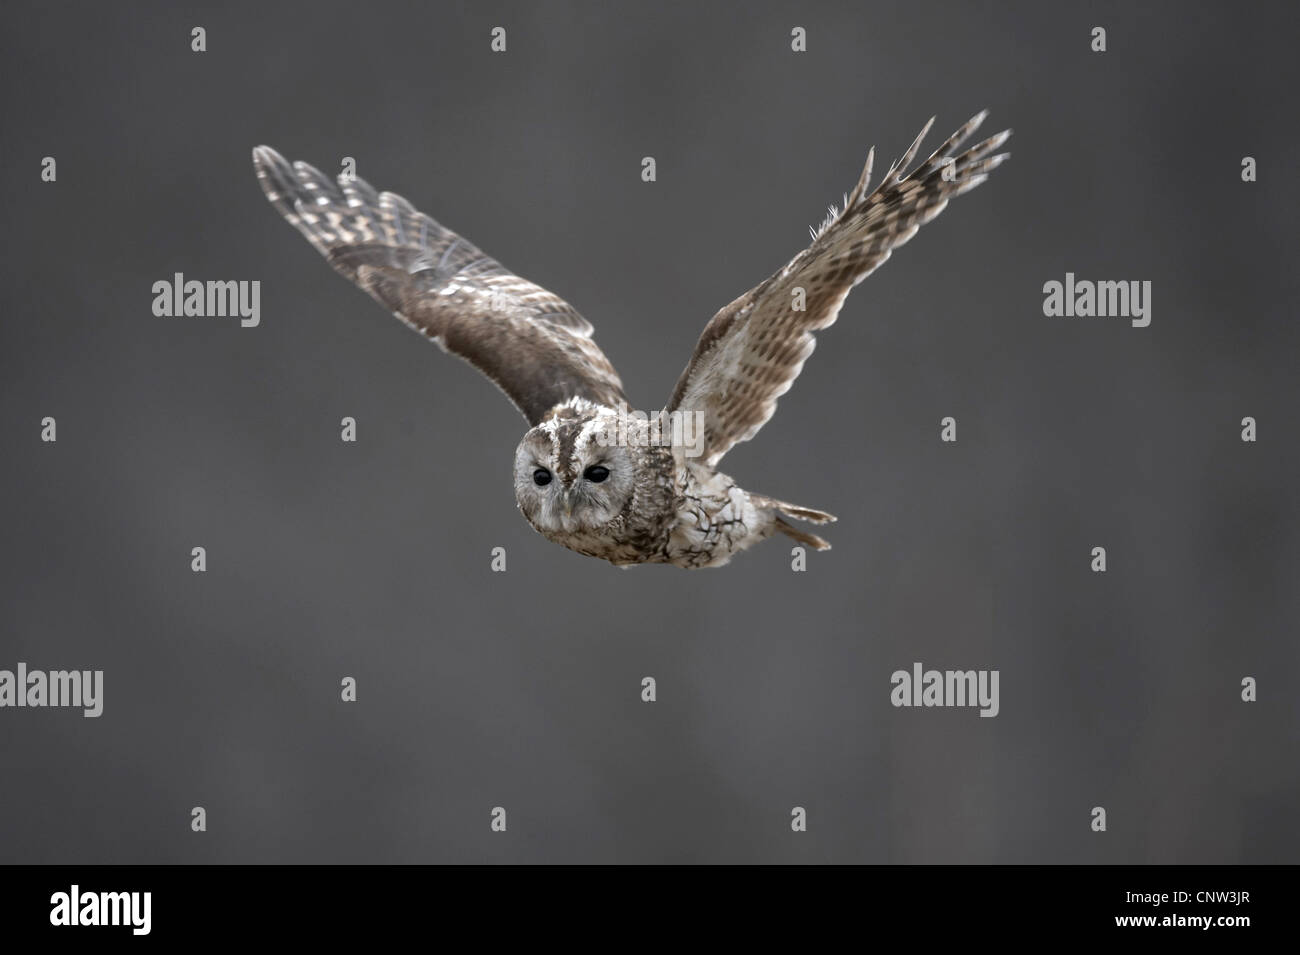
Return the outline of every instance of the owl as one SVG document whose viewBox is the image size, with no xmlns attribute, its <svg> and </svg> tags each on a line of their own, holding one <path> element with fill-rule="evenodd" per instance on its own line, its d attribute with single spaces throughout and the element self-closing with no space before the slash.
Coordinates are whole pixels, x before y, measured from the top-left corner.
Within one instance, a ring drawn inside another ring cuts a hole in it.
<svg viewBox="0 0 1300 955">
<path fill-rule="evenodd" d="M 835 521 L 828 513 L 746 490 L 717 468 L 727 450 L 757 434 L 814 350 L 814 333 L 834 323 L 849 292 L 957 196 L 981 184 L 1009 154 L 996 152 L 1010 136 L 1010 129 L 960 151 L 987 114 L 982 112 L 953 133 L 928 159 L 911 168 L 933 118 L 874 190 L 869 190 L 874 148 L 855 187 L 812 233 L 812 243 L 775 274 L 717 312 L 706 325 L 665 406 L 651 413 L 631 411 L 617 372 L 592 338 L 593 326 L 566 301 L 514 273 L 392 192 L 377 193 L 365 181 L 345 173 L 335 182 L 305 162 L 290 163 L 266 145 L 253 150 L 255 171 L 268 200 L 339 271 L 417 332 L 477 368 L 506 394 L 530 425 L 514 453 L 513 482 L 517 507 L 534 529 L 558 545 L 622 566 L 661 562 L 685 568 L 715 567 L 776 533 L 813 549 L 829 549 L 826 540 L 796 525 Z"/>
</svg>

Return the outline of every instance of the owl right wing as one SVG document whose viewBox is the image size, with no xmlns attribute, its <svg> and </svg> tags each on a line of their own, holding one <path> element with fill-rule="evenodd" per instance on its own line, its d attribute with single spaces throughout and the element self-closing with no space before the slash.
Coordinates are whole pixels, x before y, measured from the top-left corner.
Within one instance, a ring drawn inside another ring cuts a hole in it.
<svg viewBox="0 0 1300 955">
<path fill-rule="evenodd" d="M 455 233 L 415 209 L 402 197 L 388 192 L 378 193 L 363 180 L 341 175 L 336 183 L 305 162 L 292 163 L 268 146 L 253 149 L 254 166 L 267 198 L 339 272 L 362 288 L 404 322 L 478 369 L 498 386 L 534 426 L 553 407 L 575 397 L 610 406 L 626 401 L 618 375 L 592 338 L 593 327 L 572 306 L 554 294 L 514 274 Z"/>
</svg>

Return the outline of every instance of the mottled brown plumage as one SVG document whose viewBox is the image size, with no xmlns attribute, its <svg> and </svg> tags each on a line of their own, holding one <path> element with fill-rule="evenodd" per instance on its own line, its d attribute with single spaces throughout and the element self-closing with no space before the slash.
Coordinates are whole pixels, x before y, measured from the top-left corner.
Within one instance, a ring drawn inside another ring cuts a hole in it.
<svg viewBox="0 0 1300 955">
<path fill-rule="evenodd" d="M 255 168 L 269 201 L 323 254 L 335 270 L 364 289 L 402 321 L 477 368 L 502 389 L 532 425 L 538 423 L 548 410 L 576 395 L 610 405 L 626 400 L 618 375 L 592 339 L 592 325 L 560 297 L 510 272 L 469 242 L 412 207 L 403 197 L 387 192 L 377 193 L 361 178 L 340 176 L 337 184 L 305 162 L 288 163 L 278 152 L 263 145 L 254 150 Z"/>
<path fill-rule="evenodd" d="M 938 215 L 952 198 L 979 185 L 1008 154 L 993 155 L 1011 134 L 1007 130 L 954 157 L 956 150 L 981 124 L 987 113 L 980 113 L 957 131 L 914 171 L 907 173 L 933 118 L 873 192 L 867 193 L 875 152 L 870 152 L 860 180 L 840 212 L 833 210 L 810 246 L 776 274 L 720 310 L 707 325 L 667 407 L 705 410 L 709 463 L 715 464 L 734 444 L 750 439 L 774 413 L 777 399 L 789 389 L 816 345 L 812 333 L 834 323 L 850 290 L 882 264 L 924 224 Z M 796 289 L 804 290 L 803 310 L 796 309 Z M 947 175 L 943 165 L 953 157 Z"/>
<path fill-rule="evenodd" d="M 701 442 L 664 441 L 644 416 L 628 425 L 627 402 L 617 373 L 593 340 L 591 326 L 569 303 L 515 274 L 393 193 L 377 193 L 362 180 L 341 178 L 337 184 L 304 162 L 291 164 L 268 146 L 254 149 L 254 164 L 267 198 L 336 268 L 414 329 L 475 366 L 502 389 L 532 425 L 516 451 L 514 481 L 519 509 L 538 532 L 571 549 L 621 565 L 664 562 L 686 567 L 716 566 L 775 532 L 821 550 L 829 544 L 792 526 L 783 517 L 824 524 L 833 516 L 745 491 L 715 467 L 727 450 L 758 433 L 816 345 L 812 333 L 833 324 L 848 293 L 956 196 L 979 185 L 1008 155 L 996 153 L 1009 131 L 957 152 L 986 116 L 983 112 L 959 129 L 916 169 L 909 171 L 929 124 L 874 191 L 868 192 L 874 149 L 854 190 L 813 235 L 813 243 L 783 269 L 718 312 L 707 325 L 665 408 L 654 420 L 665 426 L 673 416 L 702 420 Z"/>
</svg>

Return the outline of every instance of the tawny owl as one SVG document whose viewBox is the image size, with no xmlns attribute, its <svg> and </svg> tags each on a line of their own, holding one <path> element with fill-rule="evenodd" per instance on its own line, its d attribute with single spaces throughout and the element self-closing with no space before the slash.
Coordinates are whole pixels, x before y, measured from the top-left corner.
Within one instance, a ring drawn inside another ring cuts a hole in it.
<svg viewBox="0 0 1300 955">
<path fill-rule="evenodd" d="M 592 327 L 568 302 L 513 273 L 393 193 L 377 193 L 360 178 L 340 176 L 337 184 L 306 163 L 290 163 L 268 146 L 253 150 L 255 169 L 269 201 L 342 273 L 418 332 L 476 367 L 504 391 L 531 424 L 514 454 L 514 487 L 518 507 L 535 530 L 556 543 L 618 565 L 668 563 L 687 568 L 716 566 L 777 531 L 805 545 L 826 550 L 828 543 L 787 521 L 832 522 L 832 515 L 744 490 L 715 468 L 731 446 L 755 436 L 814 350 L 813 332 L 833 324 L 849 291 L 947 206 L 948 200 L 979 185 L 1010 154 L 996 152 L 1011 134 L 1008 130 L 957 153 L 987 114 L 980 113 L 955 132 L 928 159 L 909 171 L 933 118 L 876 189 L 868 192 L 874 148 L 854 189 L 813 234 L 813 242 L 781 270 L 718 312 L 706 326 L 664 409 L 649 415 L 630 412 L 618 374 L 592 339 Z"/>
</svg>

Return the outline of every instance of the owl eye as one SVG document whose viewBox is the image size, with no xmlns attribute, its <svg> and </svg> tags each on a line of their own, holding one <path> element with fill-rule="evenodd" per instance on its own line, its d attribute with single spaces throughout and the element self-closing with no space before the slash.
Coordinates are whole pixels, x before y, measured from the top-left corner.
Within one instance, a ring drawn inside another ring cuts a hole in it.
<svg viewBox="0 0 1300 955">
<path fill-rule="evenodd" d="M 547 485 L 551 482 L 552 478 L 551 472 L 545 468 L 537 468 L 533 474 L 534 483 L 539 486 L 543 486 Z"/>
<path fill-rule="evenodd" d="M 608 469 L 602 466 L 597 465 L 586 468 L 584 472 L 584 478 L 594 483 L 600 483 L 607 479 L 610 473 Z"/>
</svg>

